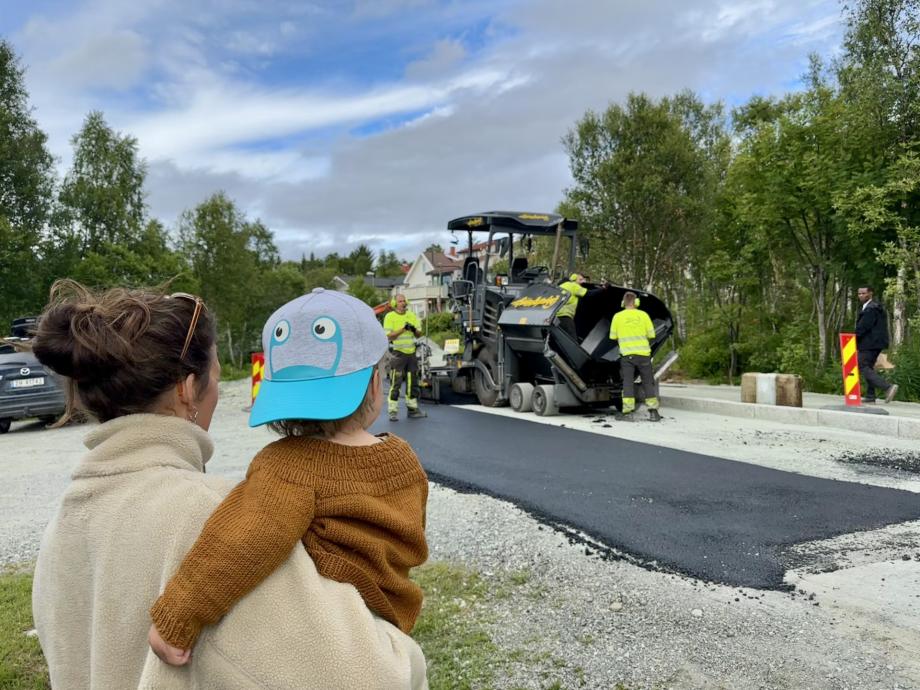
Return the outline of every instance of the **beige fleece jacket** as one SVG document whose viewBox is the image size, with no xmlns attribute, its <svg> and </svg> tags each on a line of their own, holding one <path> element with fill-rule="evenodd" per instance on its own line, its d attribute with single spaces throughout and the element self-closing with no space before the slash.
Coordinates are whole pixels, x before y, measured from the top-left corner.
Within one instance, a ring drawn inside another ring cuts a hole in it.
<svg viewBox="0 0 920 690">
<path fill-rule="evenodd" d="M 207 433 L 183 419 L 158 415 L 130 415 L 96 426 L 85 439 L 89 451 L 78 466 L 58 512 L 44 533 L 34 579 L 33 614 L 54 690 L 271 688 L 366 689 L 427 688 L 424 657 L 415 642 L 383 619 L 373 616 L 353 586 L 321 578 L 304 548 L 294 548 L 286 563 L 239 603 L 219 624 L 203 632 L 189 666 L 174 669 L 160 662 L 147 647 L 148 611 L 210 515 L 233 485 L 228 481 L 202 473 L 214 447 Z"/>
</svg>

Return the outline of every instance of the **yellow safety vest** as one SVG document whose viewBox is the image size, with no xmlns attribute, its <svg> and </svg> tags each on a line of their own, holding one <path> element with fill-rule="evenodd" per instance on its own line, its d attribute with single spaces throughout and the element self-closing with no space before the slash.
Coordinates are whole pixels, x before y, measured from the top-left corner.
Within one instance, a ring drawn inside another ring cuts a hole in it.
<svg viewBox="0 0 920 690">
<path fill-rule="evenodd" d="M 407 310 L 404 314 L 399 314 L 395 311 L 391 311 L 387 313 L 384 319 L 384 328 L 388 334 L 400 330 L 408 323 L 412 325 L 420 331 L 421 325 L 417 316 L 412 312 Z M 407 354 L 412 354 L 416 352 L 415 336 L 412 332 L 406 330 L 391 342 L 394 350 Z"/>
<path fill-rule="evenodd" d="M 557 317 L 570 317 L 574 318 L 576 311 L 579 299 L 587 294 L 587 289 L 576 282 L 572 281 L 568 281 L 561 284 L 559 288 L 569 293 L 568 300 L 565 305 L 562 306 L 557 313 Z"/>
<path fill-rule="evenodd" d="M 655 331 L 651 320 L 647 313 L 637 308 L 624 309 L 614 315 L 611 324 L 609 337 L 618 341 L 621 356 L 636 355 L 651 356 L 650 341 L 655 339 Z"/>
</svg>

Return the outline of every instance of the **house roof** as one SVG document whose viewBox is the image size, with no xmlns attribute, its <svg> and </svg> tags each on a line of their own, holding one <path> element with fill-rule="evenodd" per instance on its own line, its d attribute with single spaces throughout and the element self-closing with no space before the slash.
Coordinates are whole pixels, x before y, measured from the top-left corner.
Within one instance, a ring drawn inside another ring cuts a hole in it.
<svg viewBox="0 0 920 690">
<path fill-rule="evenodd" d="M 441 252 L 424 252 L 425 256 L 433 268 L 426 274 L 434 275 L 454 272 L 462 268 L 462 264 L 454 260 Z"/>
<path fill-rule="evenodd" d="M 490 243 L 486 241 L 473 244 L 472 247 L 473 252 L 476 252 L 486 250 L 489 246 Z M 458 254 L 469 254 L 469 248 L 465 248 L 458 250 Z M 493 239 L 493 244 L 495 243 Z"/>
<path fill-rule="evenodd" d="M 363 279 L 366 284 L 379 289 L 388 289 L 403 283 L 403 277 L 381 277 L 365 275 Z M 332 278 L 346 286 L 350 285 L 358 276 L 341 275 L 337 275 Z"/>
</svg>

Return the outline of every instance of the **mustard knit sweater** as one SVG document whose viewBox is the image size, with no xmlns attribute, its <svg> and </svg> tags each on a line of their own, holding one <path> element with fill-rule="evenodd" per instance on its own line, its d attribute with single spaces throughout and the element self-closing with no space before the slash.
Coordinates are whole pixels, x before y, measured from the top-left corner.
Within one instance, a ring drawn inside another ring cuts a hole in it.
<svg viewBox="0 0 920 690">
<path fill-rule="evenodd" d="M 167 643 L 182 649 L 192 649 L 203 626 L 215 624 L 241 599 L 283 563 L 299 540 L 305 545 L 321 576 L 354 585 L 372 610 L 407 633 L 412 629 L 421 607 L 422 591 L 408 578 L 409 569 L 426 561 L 425 512 L 428 489 L 427 478 L 412 448 L 398 436 L 383 435 L 380 443 L 369 446 L 347 446 L 309 437 L 284 438 L 267 446 L 252 460 L 245 480 L 235 487 L 207 521 L 202 532 L 150 612 L 156 628 Z"/>
</svg>

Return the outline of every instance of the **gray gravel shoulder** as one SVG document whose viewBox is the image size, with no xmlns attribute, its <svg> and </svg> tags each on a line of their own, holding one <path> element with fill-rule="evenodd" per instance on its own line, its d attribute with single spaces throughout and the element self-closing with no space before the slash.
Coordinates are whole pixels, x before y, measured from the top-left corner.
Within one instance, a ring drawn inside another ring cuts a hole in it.
<svg viewBox="0 0 920 690">
<path fill-rule="evenodd" d="M 503 590 L 482 603 L 481 619 L 504 656 L 497 688 L 612 688 L 617 683 L 636 688 L 920 688 L 916 616 L 890 620 L 843 595 L 853 582 L 848 567 L 875 568 L 899 558 L 900 536 L 890 537 L 890 550 L 869 548 L 873 537 L 856 535 L 825 547 L 814 546 L 827 573 L 805 567 L 793 576 L 801 586 L 794 594 L 729 588 L 670 574 L 649 571 L 624 560 L 603 560 L 588 546 L 544 525 L 509 503 L 432 485 L 427 530 L 432 559 L 456 563 L 475 570 Z M 81 454 L 86 426 L 43 431 L 37 424 L 16 424 L 12 432 L 0 437 L 0 562 L 16 563 L 34 559 L 41 535 Z M 676 414 L 655 431 L 663 444 L 704 452 L 703 447 L 718 448 L 720 456 L 787 468 L 788 446 L 805 448 L 794 469 L 812 474 L 918 490 L 917 479 L 880 473 L 859 473 L 833 460 L 835 453 L 872 446 L 869 439 L 815 436 L 810 430 L 769 425 L 733 427 L 735 420 L 711 419 L 701 424 L 701 416 L 689 413 L 685 419 Z M 249 400 L 246 382 L 222 383 L 222 398 L 212 429 L 217 451 L 207 470 L 239 479 L 251 457 L 271 437 L 268 432 L 247 429 L 243 409 Z M 900 583 L 918 579 L 917 561 L 898 563 L 904 570 Z M 892 587 L 891 608 L 904 611 L 897 598 L 916 595 Z M 606 431 L 641 437 L 643 424 Z M 556 423 L 590 428 L 591 421 L 560 417 Z M 841 559 L 842 552 L 864 554 L 858 559 Z M 871 572 L 875 583 L 891 569 Z"/>
</svg>

